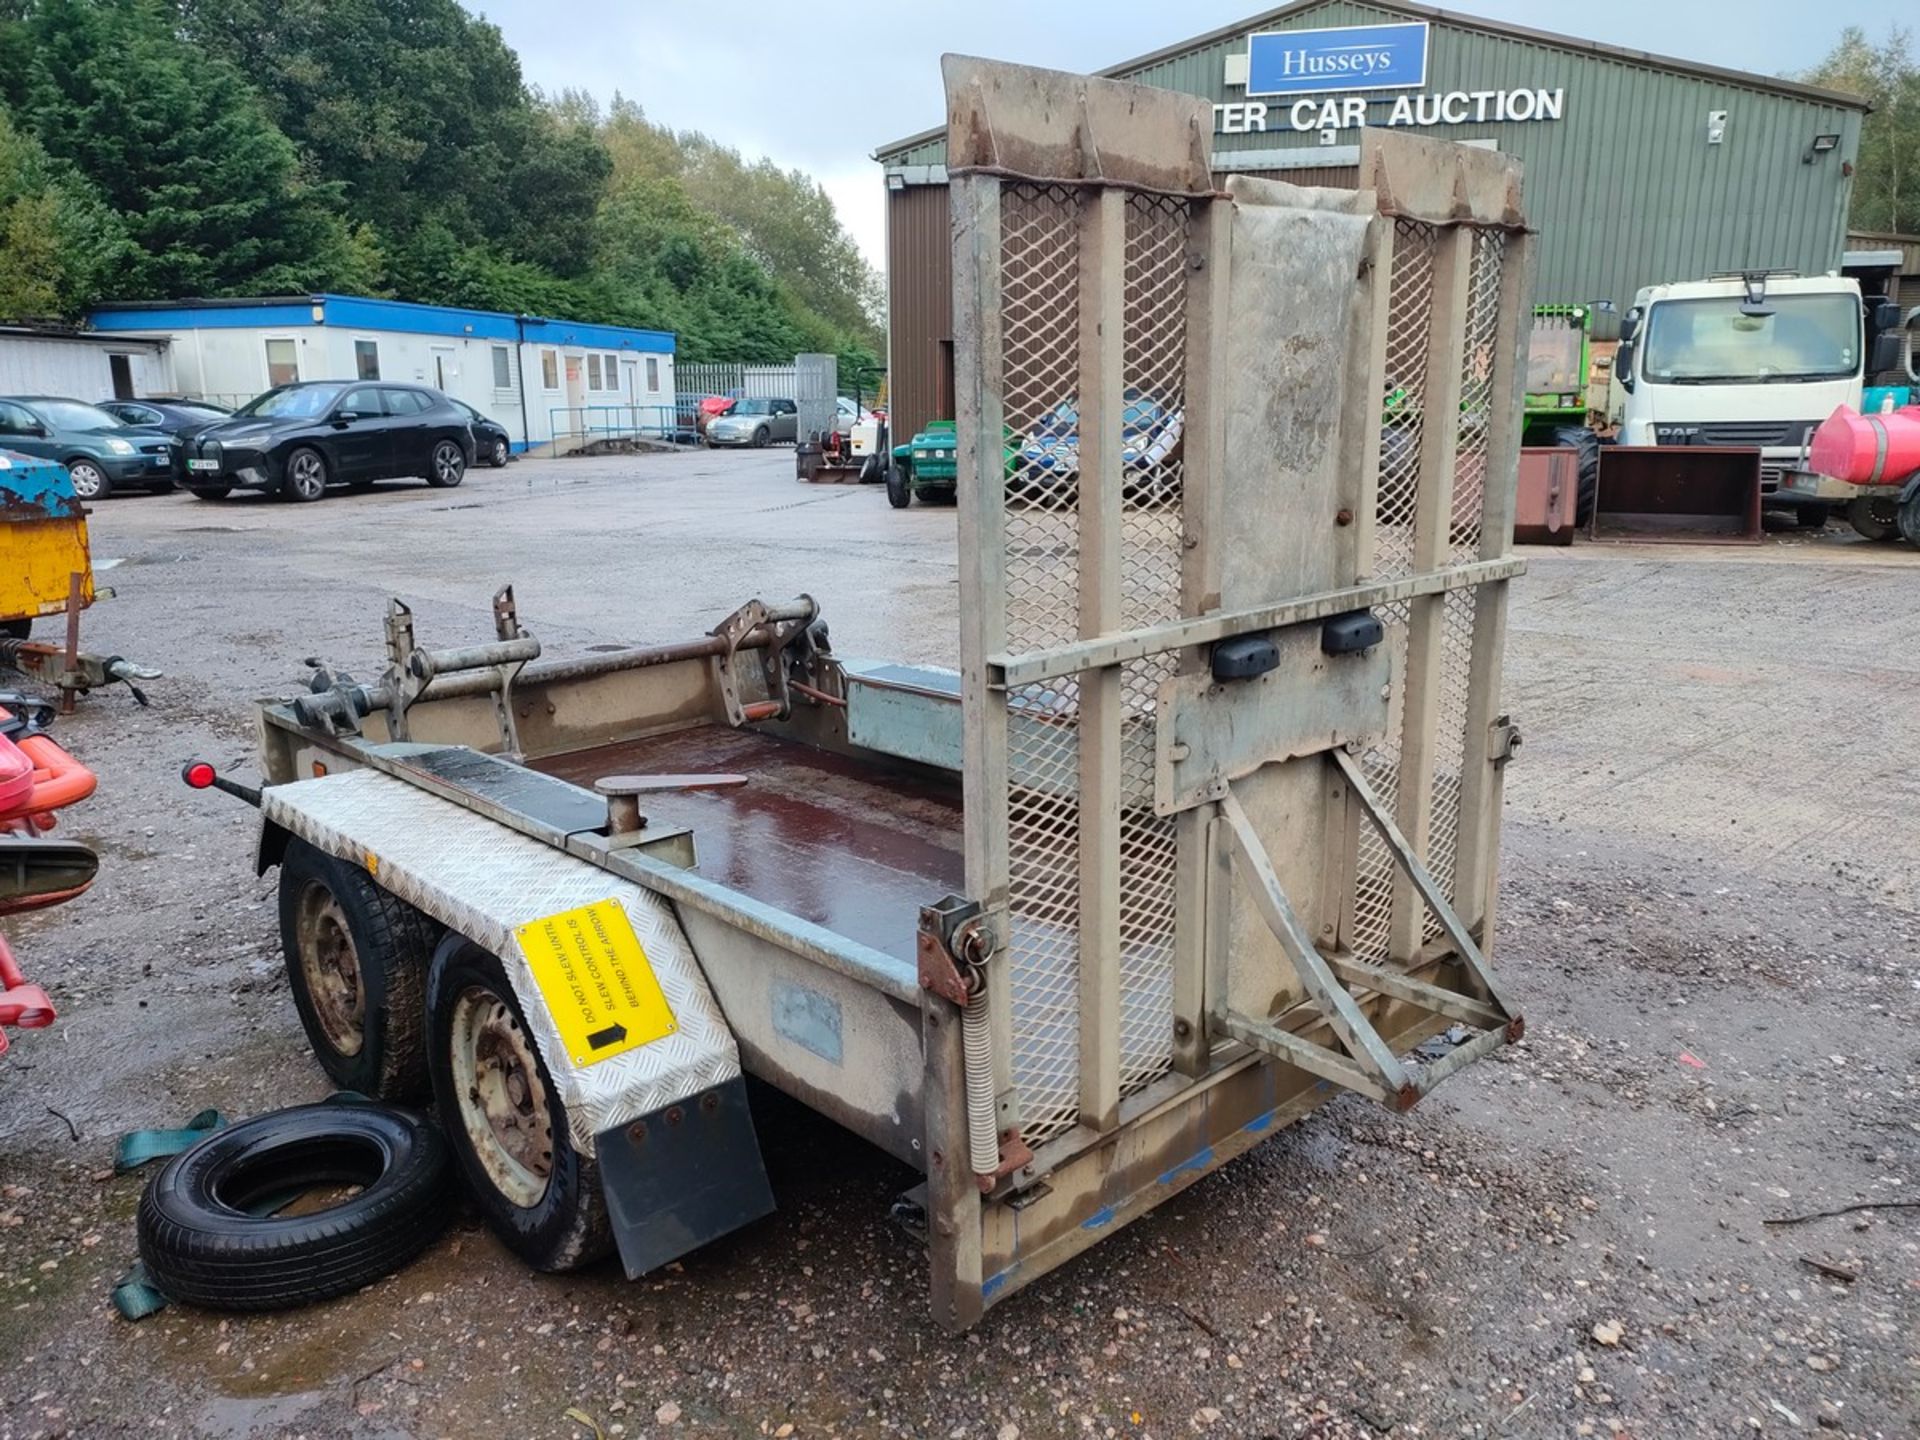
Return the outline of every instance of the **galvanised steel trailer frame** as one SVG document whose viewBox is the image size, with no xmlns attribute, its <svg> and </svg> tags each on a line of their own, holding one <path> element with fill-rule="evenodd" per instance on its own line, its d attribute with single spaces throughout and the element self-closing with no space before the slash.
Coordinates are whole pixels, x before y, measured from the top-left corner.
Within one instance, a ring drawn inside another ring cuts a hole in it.
<svg viewBox="0 0 1920 1440">
<path fill-rule="evenodd" d="M 956 1328 L 1344 1089 L 1404 1111 L 1442 1078 L 1521 1032 L 1490 970 L 1502 771 L 1519 738 L 1499 706 L 1530 279 L 1518 165 L 1498 154 L 1368 130 L 1358 191 L 1316 191 L 1240 178 L 1215 188 L 1205 103 L 1168 91 L 951 57 L 945 62 L 953 184 L 962 635 L 959 673 L 842 660 L 829 649 L 814 601 L 748 605 L 696 641 L 544 663 L 503 591 L 491 646 L 424 650 L 396 603 L 385 677 L 367 685 L 322 672 L 311 695 L 262 707 L 264 866 L 300 838 L 422 914 L 459 942 L 497 958 L 528 1038 L 490 1031 L 460 1075 L 511 1060 L 513 1085 L 438 1095 L 457 1146 L 505 1145 L 484 1174 L 537 1199 L 542 1163 L 529 1129 L 551 1142 L 545 1163 L 591 1169 L 630 1273 L 650 1268 L 771 1207 L 738 1077 L 755 1073 L 917 1168 L 936 1318 Z M 1026 435 L 1069 400 L 1077 412 L 1077 464 L 1066 477 L 1006 467 L 1006 435 Z M 1122 452 L 1130 407 L 1179 416 L 1181 442 L 1143 464 Z M 606 1018 L 656 982 L 669 1026 L 644 1042 Z M 1469 1036 L 1439 1060 L 1409 1053 L 1440 1031 Z"/>
</svg>

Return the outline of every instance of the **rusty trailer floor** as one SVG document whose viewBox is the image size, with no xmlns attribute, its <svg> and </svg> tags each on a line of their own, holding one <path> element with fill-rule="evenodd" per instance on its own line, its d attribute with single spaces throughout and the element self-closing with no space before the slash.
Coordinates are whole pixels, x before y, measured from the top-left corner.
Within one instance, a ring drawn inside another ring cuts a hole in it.
<svg viewBox="0 0 1920 1440">
<path fill-rule="evenodd" d="M 588 788 L 605 775 L 734 772 L 750 777 L 744 787 L 702 791 L 666 792 L 644 797 L 643 810 L 654 824 L 685 825 L 694 831 L 700 875 L 911 963 L 919 907 L 963 888 L 962 811 L 958 787 L 875 766 L 755 730 L 711 725 L 529 761 L 534 768 Z"/>
</svg>

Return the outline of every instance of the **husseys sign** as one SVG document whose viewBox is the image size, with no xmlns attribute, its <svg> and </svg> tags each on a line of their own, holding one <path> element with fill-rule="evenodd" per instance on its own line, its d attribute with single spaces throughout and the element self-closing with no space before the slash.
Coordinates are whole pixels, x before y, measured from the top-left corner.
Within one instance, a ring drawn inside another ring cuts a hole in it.
<svg viewBox="0 0 1920 1440">
<path fill-rule="evenodd" d="M 1348 129 L 1369 123 L 1411 127 L 1560 120 L 1564 113 L 1564 89 L 1535 88 L 1441 92 L 1368 97 L 1358 91 L 1425 89 L 1430 28 L 1423 22 L 1251 34 L 1246 54 L 1227 56 L 1225 83 L 1244 87 L 1247 101 L 1214 105 L 1217 133 Z M 1370 109 L 1384 105 L 1388 113 L 1376 117 Z"/>
</svg>

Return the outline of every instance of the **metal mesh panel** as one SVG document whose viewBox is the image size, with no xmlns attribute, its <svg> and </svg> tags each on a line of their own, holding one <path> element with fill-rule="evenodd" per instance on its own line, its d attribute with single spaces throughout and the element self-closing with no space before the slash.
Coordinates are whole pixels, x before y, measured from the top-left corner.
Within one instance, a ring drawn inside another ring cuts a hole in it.
<svg viewBox="0 0 1920 1440">
<path fill-rule="evenodd" d="M 1370 825 L 1361 825 L 1354 880 L 1354 920 L 1348 946 L 1357 959 L 1379 964 L 1388 958 L 1396 866 L 1390 850 Z M 1391 683 L 1387 727 L 1378 742 L 1362 758 L 1363 772 L 1377 797 L 1392 798 L 1397 792 L 1405 709 L 1410 605 L 1404 600 L 1374 609 L 1384 628 L 1384 643 L 1390 647 Z"/>
<path fill-rule="evenodd" d="M 1505 233 L 1483 229 L 1472 232 L 1462 353 L 1462 393 L 1449 532 L 1449 563 L 1466 563 L 1478 557 L 1487 492 L 1491 430 L 1494 418 L 1494 382 L 1501 272 L 1506 248 Z M 1473 591 L 1459 590 L 1445 596 L 1440 633 L 1439 691 L 1435 705 L 1436 748 L 1426 862 L 1439 887 L 1452 899 L 1454 893 L 1474 631 L 1475 600 Z M 1437 917 L 1428 914 L 1425 929 L 1429 938 L 1442 933 Z"/>
<path fill-rule="evenodd" d="M 1163 657 L 1152 657 L 1122 666 L 1123 724 L 1121 747 L 1123 799 L 1120 821 L 1120 987 L 1119 1062 L 1121 1094 L 1130 1094 L 1167 1071 L 1172 1060 L 1172 985 L 1176 892 L 1177 838 L 1173 819 L 1157 816 L 1151 807 L 1155 753 L 1154 717 L 1159 684 L 1171 672 Z"/>
<path fill-rule="evenodd" d="M 1002 315 L 1007 443 L 1014 456 L 1005 509 L 1007 646 L 1015 652 L 1069 642 L 1080 632 L 1079 467 L 1079 205 L 1098 202 L 1060 187 L 1014 184 L 1002 190 Z M 1077 685 L 1068 682 L 1018 691 L 1009 696 L 1009 960 L 1014 1071 L 1024 1136 L 1031 1145 L 1054 1137 L 1077 1121 L 1080 987 L 1079 698 Z M 1183 554 L 1182 507 L 1188 203 L 1181 199 L 1133 193 L 1126 198 L 1123 259 L 1121 627 L 1131 629 L 1179 617 Z M 1117 964 L 1120 993 L 1119 1065 L 1122 1094 L 1132 1093 L 1166 1071 L 1171 1062 L 1175 823 L 1152 813 L 1154 730 L 1159 684 L 1174 672 L 1172 654 L 1130 663 L 1122 670 L 1119 954 L 1090 957 L 1090 963 Z"/>
<path fill-rule="evenodd" d="M 1137 193 L 1128 196 L 1125 225 L 1123 374 L 1124 396 L 1122 552 L 1122 626 L 1131 629 L 1179 618 L 1181 597 L 1183 438 L 1186 410 L 1185 390 L 1187 202 L 1171 197 Z M 1122 670 L 1122 783 L 1120 908 L 1120 1078 L 1122 1094 L 1132 1093 L 1168 1070 L 1171 1061 L 1173 943 L 1177 846 L 1173 819 L 1156 816 L 1151 807 L 1158 689 L 1174 672 L 1175 656 L 1167 654 L 1129 663 Z"/>
<path fill-rule="evenodd" d="M 1461 589 L 1446 593 L 1443 604 L 1440 641 L 1439 691 L 1436 708 L 1436 748 L 1426 864 L 1440 889 L 1452 899 L 1458 839 L 1474 624 L 1475 590 Z M 1428 914 L 1426 928 L 1429 937 L 1442 932 L 1437 917 Z"/>
<path fill-rule="evenodd" d="M 1395 223 L 1386 349 L 1380 469 L 1372 575 L 1383 580 L 1411 573 L 1430 336 L 1429 331 L 1434 295 L 1434 252 L 1439 233 L 1435 226 L 1400 218 Z"/>
<path fill-rule="evenodd" d="M 1076 476 L 1068 465 L 1027 463 L 1028 451 L 1062 461 L 1066 450 L 1055 443 L 1070 429 L 1076 398 L 1079 345 L 1079 225 L 1076 193 L 1062 187 L 1016 184 L 1002 189 L 1002 315 L 1005 425 L 1020 468 L 1008 485 L 1006 510 L 1005 619 L 1008 650 L 1016 652 L 1066 643 L 1079 635 L 1080 586 Z M 1077 1120 L 1079 993 L 1079 707 L 1076 681 L 1017 689 L 1008 695 L 1009 966 L 1013 1078 L 1020 1097 L 1023 1134 L 1031 1145 L 1070 1128 Z M 992 476 L 991 458 L 982 456 L 982 470 Z"/>
<path fill-rule="evenodd" d="M 1449 534 L 1450 559 L 1454 564 L 1470 561 L 1478 557 L 1482 513 L 1485 505 L 1490 436 L 1494 413 L 1494 377 L 1501 273 L 1506 237 L 1499 231 L 1475 230 L 1471 239 L 1467 304 L 1462 355 L 1462 394 Z"/>
<path fill-rule="evenodd" d="M 1389 306 L 1379 488 L 1372 573 L 1379 580 L 1411 574 L 1434 290 L 1434 253 L 1440 232 L 1436 226 L 1400 218 L 1395 223 Z M 1370 826 L 1362 826 L 1356 860 L 1354 922 L 1350 949 L 1361 960 L 1381 963 L 1388 955 L 1395 868 L 1390 850 Z M 1388 730 L 1362 759 L 1364 773 L 1376 794 L 1390 798 L 1398 793 L 1410 605 L 1398 602 L 1376 610 L 1392 653 L 1393 683 Z"/>
<path fill-rule="evenodd" d="M 1041 453 L 1054 464 L 1023 463 L 1009 487 L 1006 523 L 1007 561 L 1005 579 L 1006 644 L 1015 653 L 1065 643 L 1079 635 L 1079 571 L 1075 479 L 1062 446 L 1047 444 L 1070 432 L 1076 393 L 1079 334 L 1079 239 L 1075 193 L 1059 186 L 1008 185 L 1002 192 L 1002 323 L 1004 339 L 1004 420 L 1012 447 Z"/>
<path fill-rule="evenodd" d="M 1012 1068 L 1022 1107 L 1022 1130 L 1030 1145 L 1072 1127 L 1077 1115 L 1079 1036 L 1079 710 L 1077 681 L 1065 681 L 1014 688 L 1008 695 L 1008 756 L 1011 781 L 1008 804 L 1009 912 L 1008 958 L 1011 994 Z"/>
</svg>

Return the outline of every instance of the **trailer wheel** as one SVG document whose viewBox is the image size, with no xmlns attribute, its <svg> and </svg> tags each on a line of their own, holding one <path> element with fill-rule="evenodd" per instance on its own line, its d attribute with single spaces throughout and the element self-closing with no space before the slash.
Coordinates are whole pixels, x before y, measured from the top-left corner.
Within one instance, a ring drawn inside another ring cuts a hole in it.
<svg viewBox="0 0 1920 1440">
<path fill-rule="evenodd" d="M 282 941 L 294 1003 L 317 1059 L 335 1085 L 385 1100 L 420 1099 L 427 1091 L 426 1047 L 423 1034 L 426 970 L 440 931 L 428 917 L 375 884 L 364 871 L 290 838 L 281 867 L 279 902 Z"/>
<path fill-rule="evenodd" d="M 896 462 L 888 468 L 886 479 L 886 491 L 890 507 L 898 509 L 907 508 L 912 498 L 909 472 Z"/>
<path fill-rule="evenodd" d="M 538 1271 L 573 1271 L 606 1256 L 614 1244 L 597 1161 L 578 1152 L 570 1142 L 566 1111 L 527 1028 L 523 1010 L 498 958 L 459 935 L 448 934 L 435 953 L 428 982 L 427 1019 L 430 1071 L 434 1093 L 457 1164 L 489 1225 L 508 1247 Z"/>
<path fill-rule="evenodd" d="M 172 1299 L 213 1309 L 266 1310 L 304 1304 L 351 1292 L 401 1267 L 434 1239 L 446 1223 L 447 1155 L 441 1136 L 424 1117 L 378 1105 L 318 1104 L 273 1112 L 212 1133 L 159 1171 L 140 1199 L 136 1223 L 140 1253 L 159 1288 Z M 337 1204 L 305 1214 L 260 1214 L 258 1208 L 297 1190 L 349 1186 L 361 1187 Z"/>
<path fill-rule="evenodd" d="M 1898 502 L 1878 497 L 1860 496 L 1848 502 L 1846 516 L 1848 522 L 1857 533 L 1871 541 L 1883 541 L 1895 538 L 1899 535 Z"/>
</svg>

